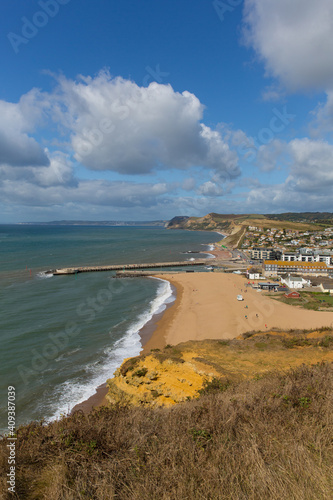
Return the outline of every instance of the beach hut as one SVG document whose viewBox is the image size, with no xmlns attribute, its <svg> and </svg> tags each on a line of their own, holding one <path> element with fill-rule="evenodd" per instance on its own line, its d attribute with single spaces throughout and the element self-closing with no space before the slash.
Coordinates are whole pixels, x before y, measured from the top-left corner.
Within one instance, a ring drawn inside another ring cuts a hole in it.
<svg viewBox="0 0 333 500">
<path fill-rule="evenodd" d="M 291 291 L 293 292 L 285 293 L 284 297 L 285 296 L 287 298 L 291 298 L 295 299 L 300 298 L 300 293 L 295 291 Z"/>
</svg>

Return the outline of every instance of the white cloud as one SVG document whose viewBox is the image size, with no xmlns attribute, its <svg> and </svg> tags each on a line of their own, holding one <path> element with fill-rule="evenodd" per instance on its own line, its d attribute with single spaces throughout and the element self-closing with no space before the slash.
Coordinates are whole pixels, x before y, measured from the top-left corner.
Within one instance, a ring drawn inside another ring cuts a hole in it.
<svg viewBox="0 0 333 500">
<path fill-rule="evenodd" d="M 163 197 L 173 190 L 173 186 L 165 183 L 142 183 L 96 180 L 82 180 L 74 178 L 71 164 L 63 155 L 58 154 L 51 158 L 50 167 L 36 167 L 14 168 L 7 166 L 0 167 L 0 199 L 5 202 L 27 206 L 59 206 L 71 203 L 76 206 L 80 204 L 87 206 L 126 207 L 138 208 L 155 206 Z"/>
<path fill-rule="evenodd" d="M 277 0 L 245 0 L 244 18 L 245 22 L 244 38 L 246 43 L 254 48 L 260 58 L 265 64 L 267 74 L 278 78 L 288 87 L 293 90 L 302 89 L 316 89 L 325 90 L 333 87 L 333 4 L 331 0 Z"/>
<path fill-rule="evenodd" d="M 284 98 L 284 93 L 281 88 L 280 88 L 275 85 L 270 85 L 265 88 L 262 93 L 262 97 L 263 101 L 269 102 L 280 101 Z"/>
<path fill-rule="evenodd" d="M 204 183 L 198 188 L 198 194 L 211 197 L 219 196 L 223 195 L 223 191 L 221 187 L 215 183 L 211 181 L 208 181 Z"/>
<path fill-rule="evenodd" d="M 317 108 L 313 113 L 315 115 L 315 119 L 311 124 L 311 133 L 316 136 L 330 132 L 333 130 L 333 90 L 331 90 L 326 93 L 327 98 L 325 103 L 319 104 Z"/>
<path fill-rule="evenodd" d="M 188 207 L 193 211 L 206 206 L 205 197 L 218 196 L 223 193 L 219 185 L 222 180 L 229 180 L 240 175 L 237 153 L 229 149 L 228 143 L 220 132 L 213 130 L 202 123 L 204 107 L 196 96 L 188 92 L 175 92 L 170 85 L 163 85 L 153 82 L 147 87 L 140 87 L 131 81 L 120 78 L 112 78 L 105 70 L 93 78 L 80 76 L 75 82 L 60 76 L 57 88 L 48 93 L 34 89 L 20 98 L 18 103 L 0 102 L 0 199 L 11 206 L 28 207 L 33 211 L 43 207 L 48 211 L 53 207 L 60 214 L 64 206 L 73 210 L 90 206 L 93 214 L 104 207 L 117 210 L 137 210 L 136 215 L 158 210 L 162 213 L 168 212 L 172 216 L 179 208 Z M 203 183 L 193 200 L 176 197 L 176 189 L 195 191 L 197 182 L 193 176 L 199 173 L 200 182 L 204 182 L 207 170 L 215 182 Z M 76 171 L 78 160 L 89 170 L 116 172 L 117 174 L 100 174 L 106 179 L 83 180 Z M 150 174 L 150 182 L 141 183 L 116 181 L 118 173 L 128 175 Z M 171 169 L 188 170 L 187 177 L 182 182 L 164 182 Z M 50 151 L 41 147 L 38 141 L 58 147 L 59 151 Z M 50 130 L 59 132 L 49 141 Z M 43 138 L 44 129 L 48 134 Z"/>
<path fill-rule="evenodd" d="M 47 157 L 48 166 L 35 166 L 13 167 L 7 164 L 3 165 L 0 165 L 0 181 L 7 181 L 21 183 L 27 183 L 41 187 L 64 186 L 68 187 L 75 186 L 78 182 L 74 179 L 72 163 L 68 160 L 67 156 L 60 152 L 55 152 L 49 157 Z"/>
<path fill-rule="evenodd" d="M 14 166 L 33 165 L 48 165 L 48 160 L 46 154 L 36 140 L 30 134 L 35 130 L 36 124 L 42 120 L 43 107 L 37 90 L 33 90 L 22 97 L 18 103 L 11 103 L 0 100 L 0 164 L 5 164 Z"/>
<path fill-rule="evenodd" d="M 288 151 L 288 145 L 285 143 L 277 139 L 275 139 L 267 145 L 263 145 L 258 148 L 255 161 L 256 164 L 262 172 L 267 172 L 275 170 L 280 165 L 281 161 L 285 155 Z"/>
<path fill-rule="evenodd" d="M 298 211 L 325 210 L 332 211 L 333 171 L 333 145 L 323 141 L 314 141 L 307 138 L 292 140 L 286 147 L 289 154 L 290 171 L 288 176 L 284 183 L 270 186 L 260 185 L 253 188 L 248 194 L 246 202 L 248 206 L 260 212 L 275 212 L 291 210 Z"/>
<path fill-rule="evenodd" d="M 76 159 L 90 169 L 115 171 L 124 174 L 145 174 L 157 169 L 169 168 L 185 169 L 195 166 L 209 167 L 220 173 L 227 172 L 228 176 L 238 176 L 240 172 L 237 163 L 237 154 L 231 151 L 220 134 L 201 123 L 204 108 L 196 96 L 186 91 L 182 93 L 175 92 L 170 85 L 164 85 L 153 82 L 147 87 L 140 87 L 131 81 L 120 78 L 112 79 L 107 72 L 102 72 L 94 78 L 82 78 L 78 81 L 60 79 L 58 92 L 52 96 L 53 117 L 69 130 Z"/>
<path fill-rule="evenodd" d="M 302 139 L 295 139 L 290 144 L 290 151 L 292 158 L 292 164 L 290 174 L 286 182 L 293 187 L 293 190 L 305 193 L 312 193 L 320 196 L 332 191 L 333 185 L 333 146 L 324 141 L 313 141 L 307 138 Z"/>
</svg>

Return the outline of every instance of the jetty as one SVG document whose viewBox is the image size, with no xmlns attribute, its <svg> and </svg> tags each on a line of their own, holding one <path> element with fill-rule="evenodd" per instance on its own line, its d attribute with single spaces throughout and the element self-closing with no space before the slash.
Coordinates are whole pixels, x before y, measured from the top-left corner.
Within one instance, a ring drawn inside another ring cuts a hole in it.
<svg viewBox="0 0 333 500">
<path fill-rule="evenodd" d="M 74 275 L 80 273 L 94 272 L 111 271 L 127 271 L 131 270 L 152 269 L 158 269 L 178 267 L 192 266 L 209 265 L 209 260 L 205 259 L 206 260 L 198 260 L 178 262 L 162 262 L 152 263 L 130 264 L 119 264 L 113 265 L 95 266 L 75 267 L 71 267 L 65 268 L 46 271 L 47 274 L 60 275 Z"/>
</svg>

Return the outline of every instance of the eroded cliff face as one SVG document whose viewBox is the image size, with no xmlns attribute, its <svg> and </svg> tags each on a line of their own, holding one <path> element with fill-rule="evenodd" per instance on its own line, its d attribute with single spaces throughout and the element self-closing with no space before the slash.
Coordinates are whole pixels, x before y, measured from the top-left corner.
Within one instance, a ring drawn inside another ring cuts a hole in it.
<svg viewBox="0 0 333 500">
<path fill-rule="evenodd" d="M 115 373 L 113 378 L 108 381 L 109 390 L 107 398 L 110 402 L 126 402 L 137 405 L 168 406 L 185 401 L 196 396 L 206 380 L 210 380 L 215 376 L 221 376 L 220 372 L 210 365 L 197 359 L 198 352 L 183 352 L 179 355 L 172 352 L 164 354 L 154 353 L 141 357 L 127 359 Z"/>
<path fill-rule="evenodd" d="M 166 226 L 167 229 L 176 229 L 199 230 L 204 230 L 209 231 L 220 230 L 229 234 L 233 227 L 233 221 L 228 219 L 228 216 L 221 216 L 217 214 L 208 214 L 203 217 L 188 217 L 182 216 L 174 217 Z"/>
<path fill-rule="evenodd" d="M 200 390 L 210 382 L 217 379 L 226 384 L 257 377 L 266 372 L 287 370 L 302 364 L 313 364 L 324 361 L 333 363 L 333 330 L 322 331 L 308 332 L 297 331 L 285 332 L 251 333 L 229 341 L 208 340 L 204 341 L 191 341 L 174 346 L 168 346 L 161 351 L 157 350 L 145 355 L 127 359 L 115 373 L 113 378 L 108 380 L 109 389 L 106 399 L 111 403 L 128 403 L 136 405 L 161 406 L 170 406 L 198 396 Z"/>
</svg>

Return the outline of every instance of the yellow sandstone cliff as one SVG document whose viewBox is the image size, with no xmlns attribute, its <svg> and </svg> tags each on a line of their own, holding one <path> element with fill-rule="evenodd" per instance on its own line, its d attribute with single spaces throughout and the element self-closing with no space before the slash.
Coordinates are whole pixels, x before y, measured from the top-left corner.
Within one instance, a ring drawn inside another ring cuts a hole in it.
<svg viewBox="0 0 333 500">
<path fill-rule="evenodd" d="M 330 329 L 306 333 L 301 331 L 281 332 L 273 331 L 266 333 L 249 333 L 237 339 L 226 341 L 211 340 L 186 342 L 175 346 L 167 346 L 163 351 L 157 350 L 145 355 L 127 359 L 115 373 L 113 378 L 108 380 L 108 390 L 107 401 L 153 406 L 170 406 L 198 396 L 201 389 L 211 382 L 218 379 L 220 384 L 227 384 L 245 379 L 258 377 L 265 372 L 286 370 L 303 364 L 315 364 L 319 362 L 333 362 L 333 333 Z"/>
</svg>

